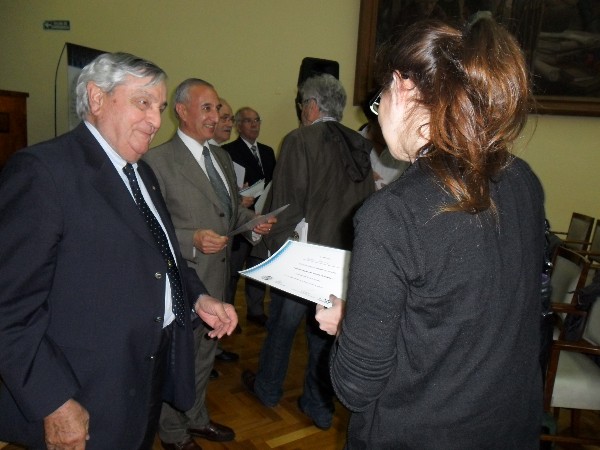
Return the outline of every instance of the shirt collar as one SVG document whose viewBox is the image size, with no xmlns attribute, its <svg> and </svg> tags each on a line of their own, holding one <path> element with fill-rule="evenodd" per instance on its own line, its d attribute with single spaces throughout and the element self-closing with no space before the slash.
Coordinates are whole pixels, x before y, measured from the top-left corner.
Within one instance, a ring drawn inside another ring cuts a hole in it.
<svg viewBox="0 0 600 450">
<path fill-rule="evenodd" d="M 201 143 L 200 143 L 191 137 L 186 134 L 179 128 L 177 130 L 178 137 L 179 136 L 186 146 L 191 149 L 194 148 L 199 149 L 201 152 L 204 146 L 210 147 L 207 140 Z"/>
<path fill-rule="evenodd" d="M 124 168 L 127 163 L 127 161 L 118 154 L 102 136 L 95 126 L 88 121 L 84 121 L 84 123 L 92 134 L 96 139 L 111 161 L 117 170 L 120 171 Z M 133 168 L 137 168 L 137 162 L 132 164 Z"/>
<path fill-rule="evenodd" d="M 253 146 L 254 145 L 256 145 L 256 141 L 253 143 L 250 142 L 244 138 L 240 136 L 240 137 L 246 144 L 249 148 Z"/>
<path fill-rule="evenodd" d="M 338 122 L 336 121 L 338 120 L 330 116 L 324 116 L 322 117 L 321 117 L 312 122 L 311 125 L 316 123 L 323 122 L 334 121 Z"/>
</svg>

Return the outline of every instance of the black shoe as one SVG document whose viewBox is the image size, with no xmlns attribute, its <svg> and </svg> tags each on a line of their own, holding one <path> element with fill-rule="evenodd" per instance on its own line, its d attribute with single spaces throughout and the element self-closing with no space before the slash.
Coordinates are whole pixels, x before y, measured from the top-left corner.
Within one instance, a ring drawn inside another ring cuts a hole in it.
<svg viewBox="0 0 600 450">
<path fill-rule="evenodd" d="M 243 386 L 261 402 L 265 406 L 269 407 L 273 407 L 277 406 L 277 403 L 270 404 L 265 402 L 256 394 L 255 389 L 256 374 L 250 370 L 244 370 L 242 374 L 241 379 Z"/>
<path fill-rule="evenodd" d="M 246 317 L 247 321 L 252 322 L 257 325 L 264 327 L 265 326 L 268 319 L 268 317 L 263 313 L 264 314 L 256 315 L 247 315 Z"/>
<path fill-rule="evenodd" d="M 190 435 L 204 439 L 217 442 L 222 442 L 231 441 L 235 439 L 235 434 L 234 430 L 229 427 L 210 421 L 205 427 L 201 428 L 190 428 L 187 430 Z"/>
<path fill-rule="evenodd" d="M 299 397 L 297 404 L 300 411 L 307 416 L 312 420 L 314 426 L 324 431 L 328 430 L 332 425 L 332 417 L 324 417 L 322 418 L 318 417 L 314 417 L 306 410 L 302 406 L 301 402 Z"/>
<path fill-rule="evenodd" d="M 209 379 L 215 379 L 219 378 L 219 373 L 214 369 L 212 369 L 209 376 Z"/>
<path fill-rule="evenodd" d="M 238 360 L 240 356 L 236 353 L 230 352 L 223 350 L 222 349 L 221 353 L 215 355 L 215 359 L 220 361 L 227 362 L 233 362 Z"/>
</svg>

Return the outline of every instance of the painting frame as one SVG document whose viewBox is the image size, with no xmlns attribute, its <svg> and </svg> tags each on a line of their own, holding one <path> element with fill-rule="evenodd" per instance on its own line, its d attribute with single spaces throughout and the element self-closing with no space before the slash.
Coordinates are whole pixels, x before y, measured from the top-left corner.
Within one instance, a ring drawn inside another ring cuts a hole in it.
<svg viewBox="0 0 600 450">
<path fill-rule="evenodd" d="M 357 54 L 355 74 L 354 97 L 354 104 L 359 105 L 366 100 L 369 94 L 377 86 L 374 77 L 377 31 L 379 23 L 378 18 L 379 0 L 361 0 L 360 7 L 359 26 L 357 44 Z M 600 97 L 571 96 L 555 95 L 540 95 L 535 93 L 531 113 L 542 114 L 588 116 L 600 117 Z"/>
</svg>

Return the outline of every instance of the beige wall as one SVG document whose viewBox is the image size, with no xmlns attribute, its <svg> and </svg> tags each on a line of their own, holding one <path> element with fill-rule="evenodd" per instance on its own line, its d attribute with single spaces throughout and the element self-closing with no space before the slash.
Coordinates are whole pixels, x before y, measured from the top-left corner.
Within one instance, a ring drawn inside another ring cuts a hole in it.
<svg viewBox="0 0 600 450">
<path fill-rule="evenodd" d="M 527 130 L 523 134 L 517 153 L 531 165 L 543 183 L 546 197 L 546 213 L 554 230 L 566 231 L 573 211 L 589 215 L 600 219 L 600 118 L 569 116 L 540 115 L 530 117 Z"/>
<path fill-rule="evenodd" d="M 150 59 L 165 69 L 169 75 L 170 94 L 178 82 L 188 77 L 200 77 L 214 83 L 220 95 L 228 99 L 234 109 L 247 104 L 257 109 L 264 120 L 260 140 L 276 148 L 285 134 L 297 125 L 293 102 L 300 63 L 305 56 L 336 60 L 340 63 L 340 78 L 352 98 L 360 0 L 170 0 L 102 0 L 0 0 L 0 89 L 28 92 L 28 136 L 32 144 L 54 136 L 54 80 L 61 51 L 67 42 L 108 51 L 126 51 Z M 555 228 L 565 228 L 573 210 L 600 217 L 598 186 L 600 119 L 574 117 L 538 116 L 534 132 L 531 126 L 519 152 L 541 177 L 546 190 L 548 215 Z M 66 131 L 66 74 L 64 54 L 58 69 L 58 132 Z M 174 116 L 170 113 L 164 117 L 163 126 L 154 144 L 165 142 L 175 130 Z M 357 107 L 347 106 L 343 123 L 356 129 L 364 120 Z M 71 31 L 43 31 L 43 20 L 71 20 Z"/>
</svg>

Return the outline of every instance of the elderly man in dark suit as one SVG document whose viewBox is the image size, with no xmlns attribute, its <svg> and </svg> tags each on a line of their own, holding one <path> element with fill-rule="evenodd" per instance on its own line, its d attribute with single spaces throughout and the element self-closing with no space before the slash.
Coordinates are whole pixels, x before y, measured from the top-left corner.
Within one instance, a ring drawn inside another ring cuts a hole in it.
<svg viewBox="0 0 600 450">
<path fill-rule="evenodd" d="M 83 69 L 77 84 L 77 112 L 83 123 L 67 134 L 16 153 L 2 172 L 0 182 L 0 374 L 4 384 L 0 389 L 0 438 L 36 449 L 151 449 L 163 399 L 178 408 L 188 409 L 194 401 L 192 318 L 193 311 L 212 328 L 211 335 L 217 337 L 231 333 L 238 322 L 234 309 L 207 295 L 206 288 L 180 255 L 174 230 L 156 179 L 150 167 L 140 160 L 160 126 L 166 102 L 165 72 L 154 64 L 125 53 L 103 54 Z"/>
<path fill-rule="evenodd" d="M 181 251 L 188 263 L 202 278 L 210 292 L 218 299 L 223 300 L 229 276 L 229 258 L 231 250 L 231 239 L 226 235 L 255 217 L 254 212 L 240 206 L 235 175 L 230 157 L 222 148 L 209 144 L 219 119 L 220 102 L 217 94 L 211 83 L 193 78 L 184 81 L 177 88 L 175 94 L 175 110 L 179 123 L 179 127 L 174 137 L 166 143 L 151 150 L 145 158 L 155 171 L 164 197 L 173 220 Z M 204 339 L 209 330 L 203 326 L 195 330 L 196 354 L 196 401 L 193 407 L 184 413 L 177 411 L 165 403 L 161 415 L 159 431 L 164 449 L 199 449 L 190 437 L 194 436 L 215 441 L 228 441 L 234 438 L 234 432 L 231 428 L 210 421 L 204 400 L 208 381 L 216 349 L 216 341 Z M 245 233 L 246 238 L 257 243 L 261 234 L 266 234 L 270 229 L 274 219 Z"/>
<path fill-rule="evenodd" d="M 239 137 L 234 141 L 222 146 L 228 152 L 234 162 L 245 168 L 244 183 L 250 186 L 264 178 L 265 186 L 271 181 L 276 162 L 274 152 L 272 148 L 257 141 L 260 131 L 262 121 L 258 113 L 250 107 L 242 107 L 235 113 L 235 126 Z M 239 278 L 239 271 L 245 267 L 252 267 L 261 262 L 261 258 L 251 255 L 252 246 L 244 239 L 237 237 L 234 240 L 231 261 L 231 277 L 227 293 L 227 301 L 233 304 L 235 299 L 236 289 Z M 262 326 L 266 323 L 267 317 L 264 310 L 265 285 L 246 278 L 245 285 L 247 309 L 247 320 Z"/>
</svg>

